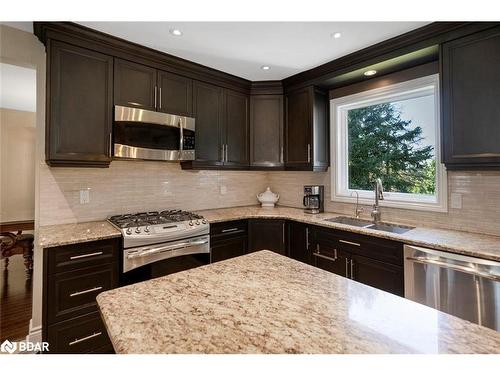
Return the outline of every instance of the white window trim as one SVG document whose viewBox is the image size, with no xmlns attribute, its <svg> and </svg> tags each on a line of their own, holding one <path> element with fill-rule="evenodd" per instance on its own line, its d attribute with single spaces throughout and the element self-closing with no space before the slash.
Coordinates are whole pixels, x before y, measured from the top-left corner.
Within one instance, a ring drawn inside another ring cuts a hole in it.
<svg viewBox="0 0 500 375">
<path fill-rule="evenodd" d="M 447 181 L 446 169 L 441 161 L 439 89 L 439 74 L 428 76 L 363 92 L 330 100 L 330 136 L 332 168 L 331 173 L 331 200 L 346 203 L 356 203 L 356 198 L 351 195 L 354 191 L 358 191 L 360 204 L 374 204 L 374 191 L 348 189 L 348 177 L 347 164 L 348 146 L 346 116 L 346 112 L 351 109 L 382 103 L 392 99 L 401 100 L 421 96 L 424 92 L 434 93 L 435 103 L 436 143 L 434 152 L 436 159 L 436 196 L 388 192 L 384 192 L 384 199 L 379 202 L 381 206 L 406 209 L 441 212 L 447 212 L 448 208 Z"/>
</svg>

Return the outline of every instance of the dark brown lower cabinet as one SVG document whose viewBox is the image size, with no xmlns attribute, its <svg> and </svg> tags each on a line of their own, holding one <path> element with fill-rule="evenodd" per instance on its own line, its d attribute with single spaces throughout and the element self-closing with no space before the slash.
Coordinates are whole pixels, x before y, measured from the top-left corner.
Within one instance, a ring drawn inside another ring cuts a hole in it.
<svg viewBox="0 0 500 375">
<path fill-rule="evenodd" d="M 287 224 L 287 255 L 293 259 L 309 264 L 311 264 L 311 254 L 309 248 L 309 229 L 307 225 L 303 223 L 293 221 L 289 221 Z"/>
<path fill-rule="evenodd" d="M 118 250 L 120 246 L 120 239 L 113 239 L 44 249 L 43 323 L 43 340 L 49 342 L 49 353 L 112 353 L 113 349 L 98 310 L 96 296 L 103 291 L 118 287 Z"/>
<path fill-rule="evenodd" d="M 249 222 L 249 252 L 252 252 L 262 250 L 268 250 L 273 251 L 282 255 L 286 255 L 285 241 L 286 242 L 285 220 L 263 219 L 251 219 Z"/>
<path fill-rule="evenodd" d="M 351 279 L 400 296 L 404 296 L 404 282 L 403 269 L 402 267 L 379 261 L 358 255 L 352 255 L 349 269 Z"/>
<path fill-rule="evenodd" d="M 234 221 L 217 223 L 210 225 L 210 236 L 211 258 L 211 263 L 216 262 L 246 254 L 248 249 L 248 241 L 247 220 L 240 220 L 238 221 Z"/>
</svg>

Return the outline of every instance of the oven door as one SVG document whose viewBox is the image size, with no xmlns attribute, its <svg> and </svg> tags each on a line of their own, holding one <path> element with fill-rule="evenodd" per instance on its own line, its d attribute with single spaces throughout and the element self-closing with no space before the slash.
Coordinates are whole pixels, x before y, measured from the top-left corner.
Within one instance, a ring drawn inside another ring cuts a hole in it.
<svg viewBox="0 0 500 375">
<path fill-rule="evenodd" d="M 120 106 L 115 106 L 115 119 L 113 127 L 114 149 L 114 158 L 173 161 L 194 159 L 194 119 L 189 117 L 173 115 L 164 113 Z"/>
<path fill-rule="evenodd" d="M 195 254 L 210 254 L 210 238 L 208 234 L 203 236 L 195 237 L 171 242 L 131 248 L 124 250 L 123 259 L 123 273 L 125 273 L 140 267 L 167 259 L 172 258 Z"/>
</svg>

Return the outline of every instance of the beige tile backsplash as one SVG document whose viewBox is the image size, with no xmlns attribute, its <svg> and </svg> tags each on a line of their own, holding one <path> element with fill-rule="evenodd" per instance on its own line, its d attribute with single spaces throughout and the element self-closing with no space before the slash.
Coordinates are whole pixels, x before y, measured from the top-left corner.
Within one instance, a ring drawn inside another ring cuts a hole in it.
<svg viewBox="0 0 500 375">
<path fill-rule="evenodd" d="M 113 161 L 109 168 L 50 168 L 43 163 L 40 167 L 40 183 L 41 225 L 101 220 L 113 214 L 170 208 L 181 208 L 187 210 L 197 210 L 258 204 L 256 195 L 268 186 L 280 194 L 280 205 L 301 207 L 303 184 L 325 184 L 325 210 L 352 215 L 354 205 L 330 201 L 330 173 L 308 172 L 195 171 L 183 171 L 177 163 L 129 161 Z M 462 209 L 449 209 L 449 213 L 440 213 L 387 208 L 382 208 L 383 220 L 403 223 L 418 226 L 430 226 L 496 235 L 500 235 L 500 172 L 448 172 L 448 191 L 462 194 Z M 90 188 L 90 204 L 80 204 L 79 190 Z M 369 218 L 370 207 L 366 206 L 362 216 Z"/>
<path fill-rule="evenodd" d="M 417 226 L 428 226 L 496 235 L 500 235 L 500 172 L 450 172 L 448 174 L 448 196 L 452 193 L 462 193 L 462 209 L 452 209 L 449 205 L 448 213 L 441 213 L 422 211 L 398 209 L 382 207 L 382 220 Z M 301 207 L 303 184 L 320 184 L 325 186 L 325 211 L 339 212 L 348 215 L 353 215 L 354 204 L 335 202 L 330 201 L 330 172 L 323 173 L 313 172 L 268 172 L 269 185 L 280 193 L 280 199 L 279 204 L 288 206 Z M 370 218 L 371 206 L 365 206 L 361 217 Z"/>
</svg>

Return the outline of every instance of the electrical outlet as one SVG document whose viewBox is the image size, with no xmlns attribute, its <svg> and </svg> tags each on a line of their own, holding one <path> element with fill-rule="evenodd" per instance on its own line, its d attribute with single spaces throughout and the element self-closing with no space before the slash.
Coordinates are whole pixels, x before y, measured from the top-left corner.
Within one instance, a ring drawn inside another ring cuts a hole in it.
<svg viewBox="0 0 500 375">
<path fill-rule="evenodd" d="M 80 192 L 80 204 L 86 204 L 90 203 L 90 188 L 86 188 L 88 189 L 81 189 Z"/>
<path fill-rule="evenodd" d="M 456 209 L 461 209 L 462 207 L 462 194 L 458 193 L 451 193 L 450 199 L 451 203 L 451 208 Z"/>
<path fill-rule="evenodd" d="M 227 193 L 227 189 L 226 185 L 221 185 L 220 188 L 220 193 L 221 195 L 225 195 Z"/>
</svg>

